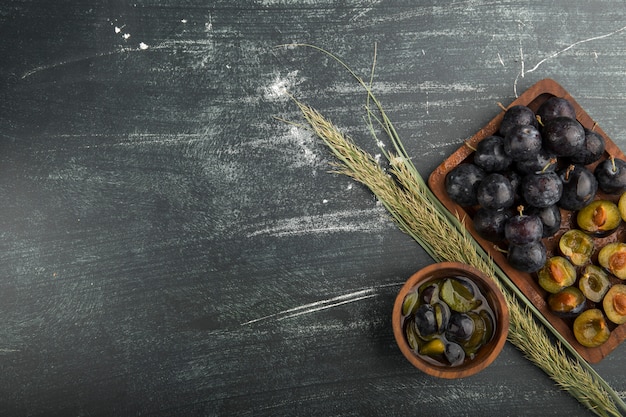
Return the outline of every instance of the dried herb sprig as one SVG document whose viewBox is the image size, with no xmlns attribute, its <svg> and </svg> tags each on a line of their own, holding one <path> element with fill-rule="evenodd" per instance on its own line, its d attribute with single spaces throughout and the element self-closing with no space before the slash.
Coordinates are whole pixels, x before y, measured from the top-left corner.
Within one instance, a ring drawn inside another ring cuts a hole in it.
<svg viewBox="0 0 626 417">
<path fill-rule="evenodd" d="M 619 416 L 626 411 L 626 406 L 618 395 L 551 325 L 474 240 L 463 225 L 462 220 L 448 211 L 432 193 L 406 153 L 399 136 L 371 88 L 371 77 L 369 85 L 359 77 L 339 58 L 327 51 L 312 45 L 299 45 L 313 48 L 328 55 L 342 65 L 367 91 L 366 115 L 368 125 L 376 137 L 375 124 L 381 127 L 393 144 L 393 152 L 382 150 L 390 166 L 386 171 L 372 156 L 360 148 L 331 122 L 314 109 L 295 100 L 310 128 L 321 138 L 337 159 L 335 166 L 336 172 L 346 175 L 368 187 L 389 212 L 400 228 L 418 242 L 434 260 L 464 262 L 481 270 L 493 278 L 504 294 L 510 311 L 509 341 L 522 351 L 524 355 L 553 379 L 556 383 L 589 409 L 600 416 Z M 553 344 L 546 331 L 551 331 L 558 341 Z M 565 349 L 572 355 L 567 356 Z M 535 318 L 544 325 L 539 325 Z"/>
</svg>

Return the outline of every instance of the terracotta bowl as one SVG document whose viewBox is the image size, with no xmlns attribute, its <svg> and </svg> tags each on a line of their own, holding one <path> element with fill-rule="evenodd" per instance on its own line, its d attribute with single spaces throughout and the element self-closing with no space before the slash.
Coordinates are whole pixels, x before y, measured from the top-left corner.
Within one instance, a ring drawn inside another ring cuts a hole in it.
<svg viewBox="0 0 626 417">
<path fill-rule="evenodd" d="M 494 361 L 502 349 L 506 341 L 509 327 L 509 313 L 507 305 L 502 293 L 490 278 L 478 270 L 465 264 L 452 262 L 443 262 L 430 265 L 413 274 L 402 287 L 396 298 L 392 315 L 394 336 L 403 355 L 417 368 L 429 375 L 442 378 L 453 379 L 465 377 L 475 374 L 484 369 Z M 478 349 L 473 358 L 468 358 L 460 365 L 452 366 L 423 358 L 413 351 L 406 338 L 403 326 L 402 308 L 405 298 L 410 292 L 424 283 L 434 279 L 455 276 L 465 277 L 476 284 L 486 299 L 494 314 L 495 324 L 492 339 Z"/>
</svg>

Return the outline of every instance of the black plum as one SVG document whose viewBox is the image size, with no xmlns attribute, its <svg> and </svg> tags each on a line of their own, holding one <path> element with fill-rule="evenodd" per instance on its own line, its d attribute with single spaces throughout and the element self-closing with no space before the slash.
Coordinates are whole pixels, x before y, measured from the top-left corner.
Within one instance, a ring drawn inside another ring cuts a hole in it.
<svg viewBox="0 0 626 417">
<path fill-rule="evenodd" d="M 558 97 L 551 97 L 540 106 L 537 111 L 537 116 L 544 125 L 556 117 L 568 117 L 572 119 L 576 119 L 576 114 L 573 105 L 566 99 Z"/>
<path fill-rule="evenodd" d="M 585 132 L 583 127 L 577 120 L 567 117 L 556 117 L 545 124 L 542 131 L 543 145 L 547 150 L 552 152 L 558 156 L 568 157 L 580 152 L 584 145 L 585 137 Z"/>
<path fill-rule="evenodd" d="M 522 179 L 520 188 L 523 198 L 528 205 L 536 207 L 547 207 L 556 204 L 561 198 L 563 190 L 563 184 L 556 172 L 539 172 L 526 175 Z"/>
<path fill-rule="evenodd" d="M 534 215 L 538 216 L 541 220 L 543 224 L 543 237 L 548 237 L 553 236 L 556 232 L 560 230 L 561 222 L 562 218 L 560 208 L 556 205 L 552 205 L 550 206 L 541 208 L 537 207 L 530 207 L 527 212 Z"/>
<path fill-rule="evenodd" d="M 505 137 L 506 135 L 513 126 L 524 125 L 530 125 L 537 128 L 538 124 L 535 113 L 531 109 L 526 106 L 520 105 L 516 105 L 507 109 L 500 124 L 499 131 L 500 136 Z"/>
<path fill-rule="evenodd" d="M 597 161 L 601 158 L 605 150 L 606 146 L 605 140 L 599 133 L 585 128 L 585 138 L 584 143 L 580 151 L 571 156 L 570 159 L 572 162 L 584 165 L 587 165 Z"/>
<path fill-rule="evenodd" d="M 542 148 L 533 158 L 526 160 L 515 162 L 515 168 L 518 173 L 523 174 L 528 174 L 543 171 L 555 171 L 557 166 L 556 161 L 557 155 Z"/>
<path fill-rule="evenodd" d="M 535 158 L 542 148 L 542 138 L 538 129 L 531 125 L 517 125 L 511 127 L 504 139 L 503 143 L 505 152 L 513 161 L 521 161 Z"/>
<path fill-rule="evenodd" d="M 474 163 L 487 172 L 504 171 L 511 165 L 511 158 L 505 153 L 504 149 L 503 138 L 499 136 L 489 136 L 478 143 L 474 155 Z"/>
<path fill-rule="evenodd" d="M 492 173 L 485 176 L 478 186 L 477 191 L 477 200 L 481 207 L 494 210 L 511 207 L 513 205 L 515 196 L 513 188 L 509 180 L 504 175 L 497 173 Z"/>
<path fill-rule="evenodd" d="M 598 182 L 599 188 L 606 193 L 611 194 L 617 194 L 626 191 L 626 161 L 613 157 L 601 162 L 595 169 L 594 174 Z"/>
<path fill-rule="evenodd" d="M 505 236 L 504 228 L 507 221 L 512 215 L 511 210 L 491 210 L 480 207 L 474 216 L 473 221 L 474 227 L 479 236 L 491 242 L 498 242 L 504 240 Z"/>
<path fill-rule="evenodd" d="M 426 338 L 433 335 L 437 333 L 438 329 L 435 310 L 433 306 L 429 304 L 422 304 L 416 311 L 414 317 L 415 323 L 415 327 L 418 332 L 421 336 Z"/>
<path fill-rule="evenodd" d="M 558 206 L 566 210 L 578 210 L 589 204 L 594 198 L 598 189 L 598 182 L 592 173 L 583 166 L 579 164 L 573 164 L 559 171 L 559 176 L 563 184 L 563 190 L 562 195 L 558 202 Z"/>
<path fill-rule="evenodd" d="M 446 332 L 446 336 L 449 340 L 457 342 L 462 342 L 468 340 L 472 335 L 474 331 L 474 322 L 468 314 L 462 313 L 453 313 L 449 320 L 448 325 Z"/>
<path fill-rule="evenodd" d="M 481 168 L 473 164 L 468 163 L 464 163 L 457 166 L 446 175 L 445 182 L 446 191 L 452 200 L 461 206 L 471 206 L 478 204 L 477 195 L 478 186 L 486 174 Z"/>
<path fill-rule="evenodd" d="M 537 272 L 545 263 L 547 259 L 547 250 L 542 240 L 524 245 L 509 245 L 507 259 L 510 265 L 514 268 L 520 271 L 530 273 Z"/>
<path fill-rule="evenodd" d="M 505 225 L 505 236 L 509 243 L 515 245 L 523 245 L 539 241 L 543 236 L 543 224 L 540 218 L 533 214 L 524 214 L 524 208 L 520 206 L 518 209 L 518 213 L 510 218 Z"/>
<path fill-rule="evenodd" d="M 522 178 L 519 173 L 515 170 L 511 168 L 501 173 L 508 179 L 512 186 L 515 197 L 515 201 L 518 201 L 520 198 L 520 187 Z"/>
<path fill-rule="evenodd" d="M 463 348 L 459 344 L 450 342 L 445 345 L 444 355 L 446 359 L 450 364 L 451 366 L 455 366 L 461 364 L 465 359 L 466 354 Z"/>
</svg>

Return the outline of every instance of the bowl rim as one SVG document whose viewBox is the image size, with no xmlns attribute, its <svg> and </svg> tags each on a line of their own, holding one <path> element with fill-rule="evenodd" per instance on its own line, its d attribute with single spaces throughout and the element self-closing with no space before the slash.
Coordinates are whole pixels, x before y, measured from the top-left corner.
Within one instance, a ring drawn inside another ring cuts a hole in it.
<svg viewBox="0 0 626 417">
<path fill-rule="evenodd" d="M 503 294 L 492 278 L 476 268 L 462 262 L 436 262 L 417 271 L 408 278 L 399 291 L 395 300 L 392 315 L 394 336 L 402 353 L 409 362 L 417 368 L 429 375 L 442 378 L 455 379 L 473 375 L 481 371 L 491 364 L 501 352 L 507 339 L 509 327 L 509 309 Z M 487 291 L 495 298 L 497 306 L 490 305 L 496 316 L 496 325 L 494 337 L 489 343 L 491 350 L 488 354 L 482 356 L 482 360 L 474 361 L 469 361 L 460 366 L 454 367 L 443 365 L 439 366 L 424 360 L 415 354 L 406 340 L 401 323 L 402 315 L 402 305 L 407 294 L 414 289 L 418 282 L 429 278 L 432 274 L 442 270 L 449 270 L 468 277 L 481 287 L 486 287 Z"/>
</svg>

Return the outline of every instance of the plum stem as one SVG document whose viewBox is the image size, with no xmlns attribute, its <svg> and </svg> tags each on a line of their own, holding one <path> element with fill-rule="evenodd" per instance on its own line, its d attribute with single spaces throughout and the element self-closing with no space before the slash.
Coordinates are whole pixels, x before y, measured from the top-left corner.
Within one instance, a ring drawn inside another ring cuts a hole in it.
<svg viewBox="0 0 626 417">
<path fill-rule="evenodd" d="M 539 125 L 543 127 L 544 125 L 544 124 L 540 115 L 536 115 L 536 119 Z"/>
<path fill-rule="evenodd" d="M 505 254 L 508 254 L 508 250 L 504 249 L 499 246 L 494 244 L 493 247 L 495 251 Z"/>
<path fill-rule="evenodd" d="M 550 167 L 551 166 L 557 163 L 557 158 L 553 158 L 555 157 L 551 158 L 550 159 L 546 165 L 545 165 L 541 171 L 541 173 L 545 173 Z"/>
<path fill-rule="evenodd" d="M 464 144 L 466 146 L 471 150 L 475 152 L 476 150 L 477 149 L 473 146 L 467 141 L 465 141 Z"/>
<path fill-rule="evenodd" d="M 615 159 L 613 155 L 611 155 L 609 156 L 611 163 L 613 172 L 617 172 L 616 164 L 615 163 Z"/>
</svg>

